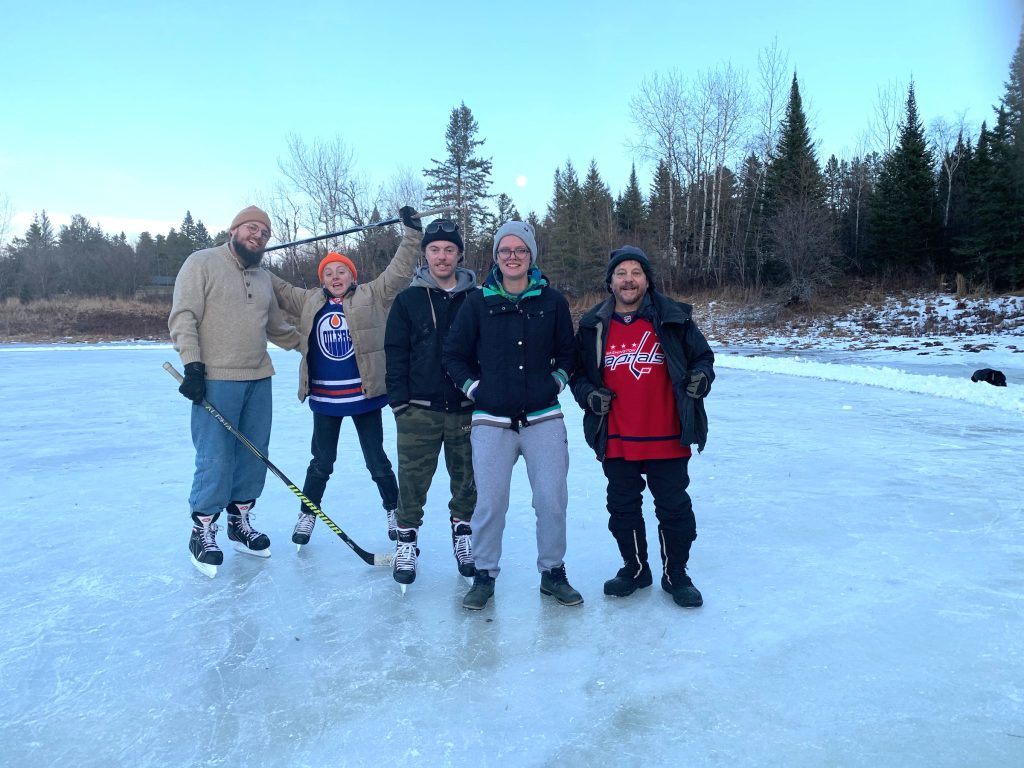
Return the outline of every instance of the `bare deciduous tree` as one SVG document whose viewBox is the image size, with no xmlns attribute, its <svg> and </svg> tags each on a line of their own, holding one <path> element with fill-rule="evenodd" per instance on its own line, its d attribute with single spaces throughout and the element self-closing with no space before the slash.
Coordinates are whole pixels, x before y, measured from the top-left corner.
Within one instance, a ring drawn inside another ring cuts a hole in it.
<svg viewBox="0 0 1024 768">
<path fill-rule="evenodd" d="M 656 74 L 642 82 L 638 93 L 630 99 L 631 118 L 640 131 L 640 140 L 632 145 L 632 149 L 643 159 L 655 164 L 662 160 L 676 179 L 681 179 L 685 152 L 684 143 L 686 112 L 685 82 L 678 71 L 674 70 L 663 76 Z M 669 263 L 672 270 L 678 267 L 678 249 L 676 243 L 676 221 L 673 185 L 669 184 Z"/>
<path fill-rule="evenodd" d="M 955 122 L 950 122 L 941 117 L 935 118 L 929 126 L 929 140 L 935 156 L 939 161 L 945 176 L 945 199 L 943 215 L 943 226 L 948 228 L 954 176 L 967 150 L 967 146 L 964 140 L 968 128 L 965 113 L 959 113 Z"/>
<path fill-rule="evenodd" d="M 900 120 L 904 109 L 904 99 L 907 89 L 900 80 L 891 80 L 886 85 L 877 87 L 877 97 L 874 109 L 875 114 L 870 126 L 869 131 L 874 144 L 873 148 L 884 157 L 888 155 L 894 147 L 898 137 Z"/>
<path fill-rule="evenodd" d="M 300 206 L 303 214 L 299 218 L 299 228 L 315 235 L 323 234 L 369 223 L 373 212 L 379 204 L 379 194 L 371 194 L 369 181 L 356 171 L 354 153 L 339 136 L 329 142 L 315 141 L 310 144 L 296 134 L 288 138 L 288 158 L 279 161 L 279 168 L 289 183 L 288 198 L 293 201 L 289 211 L 290 216 Z"/>
</svg>

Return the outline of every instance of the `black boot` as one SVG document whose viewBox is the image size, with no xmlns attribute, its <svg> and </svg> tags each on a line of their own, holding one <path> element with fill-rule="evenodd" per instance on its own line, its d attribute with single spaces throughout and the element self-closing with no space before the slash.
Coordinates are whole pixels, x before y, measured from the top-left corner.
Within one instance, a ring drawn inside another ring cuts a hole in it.
<svg viewBox="0 0 1024 768">
<path fill-rule="evenodd" d="M 555 597 L 556 601 L 563 605 L 572 606 L 582 604 L 584 600 L 581 594 L 571 586 L 567 580 L 564 564 L 546 571 L 541 571 L 541 580 L 539 589 L 541 594 Z"/>
<path fill-rule="evenodd" d="M 675 603 L 682 607 L 691 608 L 700 607 L 703 603 L 702 596 L 686 572 L 686 567 L 692 542 L 684 532 L 668 530 L 659 525 L 659 534 L 663 564 L 663 572 L 661 583 L 662 589 L 671 594 Z"/>
<path fill-rule="evenodd" d="M 474 576 L 474 582 L 472 587 L 466 594 L 463 599 L 462 604 L 465 608 L 472 610 L 482 610 L 494 594 L 495 584 L 495 578 L 491 576 L 486 570 L 476 570 Z"/>
<path fill-rule="evenodd" d="M 652 586 L 653 578 L 648 562 L 646 535 L 645 528 L 613 532 L 624 563 L 614 578 L 604 582 L 604 594 L 612 596 L 629 596 L 638 589 Z"/>
</svg>

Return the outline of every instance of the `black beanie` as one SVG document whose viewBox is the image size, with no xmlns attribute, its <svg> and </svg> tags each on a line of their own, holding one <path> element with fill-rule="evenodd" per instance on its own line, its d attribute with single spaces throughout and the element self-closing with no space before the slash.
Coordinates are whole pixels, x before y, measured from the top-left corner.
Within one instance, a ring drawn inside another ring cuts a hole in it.
<svg viewBox="0 0 1024 768">
<path fill-rule="evenodd" d="M 460 254 L 464 253 L 464 245 L 457 225 L 454 221 L 447 219 L 438 219 L 425 226 L 424 233 L 421 243 L 421 246 L 424 250 L 428 244 L 437 241 L 444 241 L 454 243 L 458 248 Z M 451 231 L 444 231 L 447 229 Z"/>
<path fill-rule="evenodd" d="M 640 249 L 634 246 L 629 245 L 625 245 L 611 252 L 608 265 L 606 272 L 606 286 L 609 292 L 611 292 L 610 284 L 613 273 L 616 267 L 622 262 L 632 260 L 638 262 L 646 275 L 648 282 L 650 288 L 654 289 L 654 276 L 653 269 L 646 254 Z"/>
</svg>

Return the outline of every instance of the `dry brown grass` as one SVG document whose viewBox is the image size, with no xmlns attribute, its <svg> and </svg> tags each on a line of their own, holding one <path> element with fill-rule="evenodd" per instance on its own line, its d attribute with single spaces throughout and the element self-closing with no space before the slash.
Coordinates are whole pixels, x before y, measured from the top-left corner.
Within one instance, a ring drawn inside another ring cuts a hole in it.
<svg viewBox="0 0 1024 768">
<path fill-rule="evenodd" d="M 169 300 L 162 299 L 150 301 L 72 298 L 38 300 L 27 304 L 11 299 L 0 303 L 0 342 L 84 342 L 135 339 L 164 341 L 168 339 L 167 320 L 170 308 Z"/>
</svg>

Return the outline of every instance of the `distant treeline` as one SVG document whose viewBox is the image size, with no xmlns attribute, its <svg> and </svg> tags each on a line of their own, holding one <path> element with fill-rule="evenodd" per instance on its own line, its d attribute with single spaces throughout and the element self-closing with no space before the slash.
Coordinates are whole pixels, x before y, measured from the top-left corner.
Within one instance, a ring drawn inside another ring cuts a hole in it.
<svg viewBox="0 0 1024 768">
<path fill-rule="evenodd" d="M 614 197 L 593 159 L 582 177 L 570 160 L 554 172 L 552 195 L 545 212 L 525 216 L 537 228 L 541 268 L 552 283 L 573 295 L 602 289 L 607 252 L 624 243 L 639 245 L 650 255 L 662 286 L 674 290 L 737 287 L 800 302 L 825 286 L 847 279 L 892 280 L 932 287 L 961 275 L 979 289 L 1004 290 L 1024 287 L 1024 31 L 993 118 L 974 130 L 964 121 L 933 120 L 926 131 L 918 112 L 914 86 L 880 89 L 876 116 L 864 136 L 874 146 L 851 157 L 819 160 L 802 105 L 799 83 L 775 45 L 761 53 L 758 89 L 750 89 L 747 76 L 727 66 L 686 80 L 675 72 L 647 79 L 628 105 L 636 128 L 634 151 L 654 167 L 653 182 L 642 190 L 634 168 L 625 188 Z M 418 174 L 407 172 L 374 189 L 357 170 L 343 139 L 308 145 L 299 137 L 290 138 L 287 158 L 279 162 L 283 178 L 260 203 L 272 216 L 276 243 L 363 225 L 394 216 L 399 206 L 449 207 L 464 233 L 467 265 L 482 273 L 491 266 L 491 234 L 502 220 L 521 217 L 510 195 L 491 191 L 491 159 L 482 156 L 478 122 L 465 103 L 453 108 L 445 134 L 445 155 Z M 43 211 L 23 235 L 0 249 L 0 298 L 34 299 L 63 295 L 126 297 L 155 284 L 170 282 L 188 253 L 226 239 L 226 231 L 214 237 L 188 211 L 180 227 L 155 237 L 145 232 L 134 245 L 77 216 L 57 233 Z M 316 282 L 316 264 L 326 249 L 344 250 L 356 260 L 362 280 L 381 272 L 400 238 L 397 227 L 371 228 L 355 236 L 283 249 L 269 262 L 289 278 L 308 285 Z"/>
</svg>

